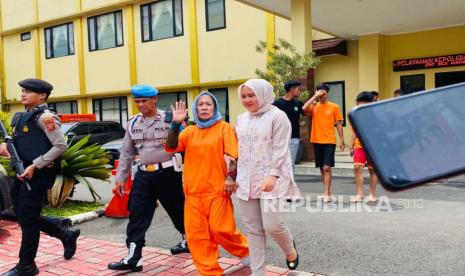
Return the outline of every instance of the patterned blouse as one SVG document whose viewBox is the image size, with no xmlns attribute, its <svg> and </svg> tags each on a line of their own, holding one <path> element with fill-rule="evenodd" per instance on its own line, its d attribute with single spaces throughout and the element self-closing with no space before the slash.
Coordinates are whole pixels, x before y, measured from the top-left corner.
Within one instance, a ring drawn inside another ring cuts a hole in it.
<svg viewBox="0 0 465 276">
<path fill-rule="evenodd" d="M 270 110 L 258 115 L 252 115 L 247 112 L 238 116 L 236 127 L 239 145 L 238 172 L 237 178 L 238 188 L 235 195 L 242 200 L 257 199 L 269 199 L 280 198 L 286 196 L 292 198 L 300 197 L 300 192 L 293 178 L 292 164 L 289 145 L 291 134 L 291 125 L 288 118 L 284 112 L 273 106 Z M 267 176 L 279 176 L 272 192 L 261 192 L 262 183 Z"/>
</svg>

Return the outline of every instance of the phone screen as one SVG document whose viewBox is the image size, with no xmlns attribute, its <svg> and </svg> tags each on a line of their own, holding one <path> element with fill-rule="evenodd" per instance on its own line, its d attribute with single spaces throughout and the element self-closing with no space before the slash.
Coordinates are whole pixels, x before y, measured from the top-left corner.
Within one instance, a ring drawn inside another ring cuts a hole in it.
<svg viewBox="0 0 465 276">
<path fill-rule="evenodd" d="M 172 111 L 167 109 L 165 112 L 165 117 L 164 121 L 167 123 L 171 123 L 172 122 L 172 118 L 173 116 Z"/>
<path fill-rule="evenodd" d="M 349 116 L 364 147 L 374 164 L 377 171 L 385 181 L 399 187 L 422 183 L 465 170 L 465 83 L 448 87 L 439 88 L 430 92 L 424 92 L 364 106 L 354 109 Z"/>
</svg>

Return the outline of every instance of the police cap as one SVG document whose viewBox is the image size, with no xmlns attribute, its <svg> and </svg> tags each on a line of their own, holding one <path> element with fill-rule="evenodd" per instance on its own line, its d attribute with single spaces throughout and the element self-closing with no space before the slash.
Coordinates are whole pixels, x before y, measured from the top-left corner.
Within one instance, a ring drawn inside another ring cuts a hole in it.
<svg viewBox="0 0 465 276">
<path fill-rule="evenodd" d="M 31 78 L 29 78 L 18 82 L 19 86 L 32 92 L 41 93 L 45 93 L 49 95 L 50 95 L 52 90 L 53 90 L 53 86 L 49 83 L 43 80 Z"/>
<path fill-rule="evenodd" d="M 159 91 L 155 88 L 149 85 L 135 85 L 131 87 L 131 92 L 134 98 L 148 98 L 157 96 L 158 92 Z"/>
</svg>

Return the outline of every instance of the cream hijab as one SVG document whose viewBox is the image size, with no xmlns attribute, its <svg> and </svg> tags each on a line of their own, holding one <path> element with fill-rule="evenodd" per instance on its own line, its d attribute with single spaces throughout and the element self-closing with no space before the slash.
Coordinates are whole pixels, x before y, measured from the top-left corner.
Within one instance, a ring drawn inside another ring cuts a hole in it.
<svg viewBox="0 0 465 276">
<path fill-rule="evenodd" d="M 273 90 L 273 86 L 267 81 L 263 79 L 250 79 L 243 84 L 239 86 L 238 91 L 238 95 L 241 99 L 241 91 L 244 86 L 246 86 L 253 90 L 258 100 L 259 109 L 255 112 L 248 112 L 254 116 L 260 115 L 268 111 L 273 108 L 272 102 L 273 104 L 275 97 Z"/>
</svg>

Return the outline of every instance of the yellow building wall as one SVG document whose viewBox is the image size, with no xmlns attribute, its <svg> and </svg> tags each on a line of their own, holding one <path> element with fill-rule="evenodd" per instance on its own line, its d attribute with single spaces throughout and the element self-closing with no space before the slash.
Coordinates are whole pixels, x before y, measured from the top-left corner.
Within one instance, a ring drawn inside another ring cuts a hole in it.
<svg viewBox="0 0 465 276">
<path fill-rule="evenodd" d="M 14 114 L 18 112 L 23 112 L 25 109 L 23 105 L 19 104 L 11 104 L 10 107 L 10 112 L 9 110 L 10 117 Z"/>
<path fill-rule="evenodd" d="M 254 77 L 256 68 L 264 69 L 265 54 L 256 53 L 255 48 L 259 40 L 266 40 L 265 13 L 256 9 L 236 1 L 225 1 L 226 5 L 226 29 L 206 32 L 205 1 L 197 1 L 197 14 L 199 47 L 200 81 L 207 82 L 241 79 Z"/>
<path fill-rule="evenodd" d="M 189 46 L 189 16 L 188 12 L 187 1 L 183 1 L 183 27 L 184 32 L 183 36 L 174 37 L 160 40 L 146 42 L 142 42 L 141 31 L 141 20 L 140 5 L 134 5 L 134 31 L 135 37 L 138 83 L 150 84 L 157 87 L 164 86 L 168 86 L 191 83 L 190 47 Z"/>
<path fill-rule="evenodd" d="M 72 0 L 38 0 L 38 11 L 39 9 L 38 15 L 39 21 L 43 21 L 51 19 L 57 18 L 71 14 L 77 12 L 76 5 L 76 1 Z"/>
<path fill-rule="evenodd" d="M 25 25 L 31 24 L 35 22 L 34 13 L 34 9 L 33 0 L 1 0 L 2 24 L 3 30 L 11 29 Z"/>
<path fill-rule="evenodd" d="M 276 39 L 280 39 L 278 38 L 284 39 L 290 42 L 291 42 L 291 24 L 290 20 L 277 16 L 275 17 L 276 27 Z M 314 29 L 312 31 L 312 40 L 319 40 L 323 39 L 334 38 L 335 37 L 331 35 Z"/>
<path fill-rule="evenodd" d="M 84 52 L 85 68 L 86 88 L 87 94 L 93 94 L 107 92 L 126 90 L 130 88 L 129 58 L 128 53 L 128 39 L 126 16 L 125 17 L 126 9 L 123 9 L 123 38 L 124 44 L 120 47 L 106 49 L 89 52 L 88 35 L 88 31 L 87 27 L 83 27 L 83 36 Z M 87 18 L 85 18 L 83 26 L 87 26 Z"/>
<path fill-rule="evenodd" d="M 121 0 L 82 0 L 82 9 L 84 10 L 88 10 L 97 8 L 105 6 L 111 4 L 113 4 L 117 2 L 121 2 Z M 74 2 L 71 0 L 66 0 L 72 2 Z"/>
<path fill-rule="evenodd" d="M 275 34 L 276 40 L 280 39 L 284 39 L 290 42 L 291 42 L 291 24 L 290 20 L 281 17 L 275 16 Z"/>
<path fill-rule="evenodd" d="M 465 53 L 465 26 L 397 35 L 373 35 L 365 36 L 356 41 L 348 41 L 348 56 L 333 56 L 323 57 L 321 65 L 317 69 L 315 75 L 315 83 L 345 80 L 345 94 L 346 114 L 355 104 L 356 95 L 362 90 L 371 90 L 377 87 L 381 93 L 381 99 L 392 98 L 394 90 L 400 88 L 400 77 L 404 75 L 425 74 L 425 89 L 429 90 L 435 88 L 435 73 L 442 72 L 465 71 L 465 66 L 461 66 L 397 72 L 393 72 L 392 61 L 400 59 L 416 58 Z M 347 144 L 350 140 L 350 134 L 351 130 L 347 128 L 345 138 Z"/>
<path fill-rule="evenodd" d="M 21 91 L 17 83 L 21 80 L 28 78 L 35 77 L 35 56 L 34 39 L 32 38 L 26 41 L 21 41 L 20 34 L 4 36 L 4 51 L 5 73 L 5 80 L 6 96 L 7 100 L 18 99 L 19 101 L 20 97 Z M 34 33 L 30 34 L 34 36 Z"/>
<path fill-rule="evenodd" d="M 374 91 L 379 90 L 379 82 L 380 76 L 379 72 L 380 62 L 379 58 L 381 54 L 380 48 L 381 40 L 379 34 L 373 34 L 360 37 L 359 42 L 359 59 L 358 63 L 359 79 L 359 90 Z"/>
<path fill-rule="evenodd" d="M 78 61 L 76 51 L 76 42 L 75 45 L 75 54 L 61 57 L 46 59 L 44 30 L 42 27 L 39 32 L 40 36 L 40 54 L 42 74 L 42 79 L 43 79 L 49 82 L 54 86 L 54 90 L 52 92 L 52 96 L 64 96 L 79 95 L 79 74 Z M 76 41 L 76 34 L 74 31 L 74 41 Z M 77 22 L 74 22 L 74 27 L 75 25 Z"/>
<path fill-rule="evenodd" d="M 398 72 L 393 72 L 392 61 L 400 59 L 418 58 L 454 54 L 465 53 L 465 26 L 457 27 L 435 30 L 413 33 L 391 36 L 387 37 L 386 45 L 388 53 L 389 61 L 386 65 L 388 74 L 389 91 L 391 96 L 394 90 L 400 88 L 400 76 L 404 75 L 425 74 L 425 89 L 433 89 L 435 85 L 435 73 L 442 72 L 461 71 L 465 71 L 465 66 L 448 67 L 420 70 L 414 70 Z"/>
</svg>

